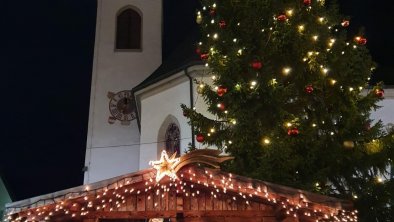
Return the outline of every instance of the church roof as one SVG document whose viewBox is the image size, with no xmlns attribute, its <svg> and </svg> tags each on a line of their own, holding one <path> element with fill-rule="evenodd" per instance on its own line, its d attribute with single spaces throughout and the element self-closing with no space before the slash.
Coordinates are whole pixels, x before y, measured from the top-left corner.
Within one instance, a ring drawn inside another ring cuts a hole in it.
<svg viewBox="0 0 394 222">
<path fill-rule="evenodd" d="M 189 36 L 181 43 L 179 44 L 173 52 L 162 64 L 159 68 L 154 71 L 151 75 L 138 85 L 132 89 L 133 91 L 137 91 L 166 78 L 171 76 L 188 67 L 195 65 L 202 64 L 202 63 L 199 57 L 195 52 L 196 47 L 196 42 L 198 41 L 199 35 L 197 30 L 191 32 Z"/>
</svg>

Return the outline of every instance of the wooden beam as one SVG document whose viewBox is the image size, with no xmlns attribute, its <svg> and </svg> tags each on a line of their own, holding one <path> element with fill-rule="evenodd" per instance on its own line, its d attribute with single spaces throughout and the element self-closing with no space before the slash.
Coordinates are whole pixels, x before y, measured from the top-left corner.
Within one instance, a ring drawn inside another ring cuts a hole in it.
<svg viewBox="0 0 394 222">
<path fill-rule="evenodd" d="M 93 218 L 110 219 L 128 219 L 132 218 L 134 219 L 157 218 L 174 218 L 180 211 L 171 210 L 169 211 L 126 211 L 108 212 L 102 211 L 92 212 L 85 216 L 86 218 L 95 219 Z M 236 217 L 240 218 L 240 217 L 244 218 L 265 217 L 270 217 L 274 216 L 274 212 L 270 210 L 259 210 L 237 211 L 224 210 L 202 211 L 194 211 L 188 210 L 190 211 L 182 211 L 184 218 L 203 217 Z"/>
</svg>

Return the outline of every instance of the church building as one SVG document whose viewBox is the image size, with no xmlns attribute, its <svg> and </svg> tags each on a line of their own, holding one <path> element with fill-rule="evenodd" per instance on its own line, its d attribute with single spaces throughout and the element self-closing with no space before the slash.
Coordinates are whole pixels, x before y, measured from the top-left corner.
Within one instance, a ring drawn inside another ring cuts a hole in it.
<svg viewBox="0 0 394 222">
<path fill-rule="evenodd" d="M 197 34 L 186 40 L 166 61 L 162 62 L 162 0 L 144 0 L 99 0 L 97 11 L 96 36 L 91 93 L 87 146 L 86 151 L 84 184 L 90 183 L 146 168 L 149 161 L 157 158 L 164 146 L 171 152 L 183 153 L 190 143 L 195 143 L 191 129 L 182 113 L 180 105 L 194 106 L 199 110 L 204 110 L 204 103 L 198 96 L 193 78 L 203 78 L 207 71 L 194 52 L 194 45 L 198 38 Z"/>
</svg>

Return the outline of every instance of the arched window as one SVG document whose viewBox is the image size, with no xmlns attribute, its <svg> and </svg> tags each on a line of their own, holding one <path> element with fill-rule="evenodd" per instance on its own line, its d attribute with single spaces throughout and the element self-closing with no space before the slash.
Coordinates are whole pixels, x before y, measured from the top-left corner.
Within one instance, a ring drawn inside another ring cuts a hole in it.
<svg viewBox="0 0 394 222">
<path fill-rule="evenodd" d="M 138 12 L 131 8 L 127 8 L 119 13 L 117 16 L 116 39 L 116 49 L 141 49 L 141 27 L 142 29 L 141 20 L 141 16 Z"/>
<path fill-rule="evenodd" d="M 178 126 L 174 123 L 170 123 L 168 127 L 167 128 L 165 135 L 165 146 L 167 153 L 171 154 L 171 155 L 176 152 L 178 157 L 180 154 L 180 131 Z"/>
</svg>

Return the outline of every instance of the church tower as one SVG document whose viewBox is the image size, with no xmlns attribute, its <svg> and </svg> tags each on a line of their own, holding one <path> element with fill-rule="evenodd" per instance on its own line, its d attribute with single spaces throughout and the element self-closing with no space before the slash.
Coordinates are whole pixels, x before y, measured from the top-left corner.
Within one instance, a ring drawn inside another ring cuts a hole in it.
<svg viewBox="0 0 394 222">
<path fill-rule="evenodd" d="M 134 99 L 131 93 L 131 89 L 140 83 L 159 67 L 162 61 L 162 0 L 97 0 L 97 18 L 91 91 L 88 132 L 85 165 L 84 183 L 90 183 L 139 170 L 139 150 L 140 136 L 134 104 Z"/>
</svg>

